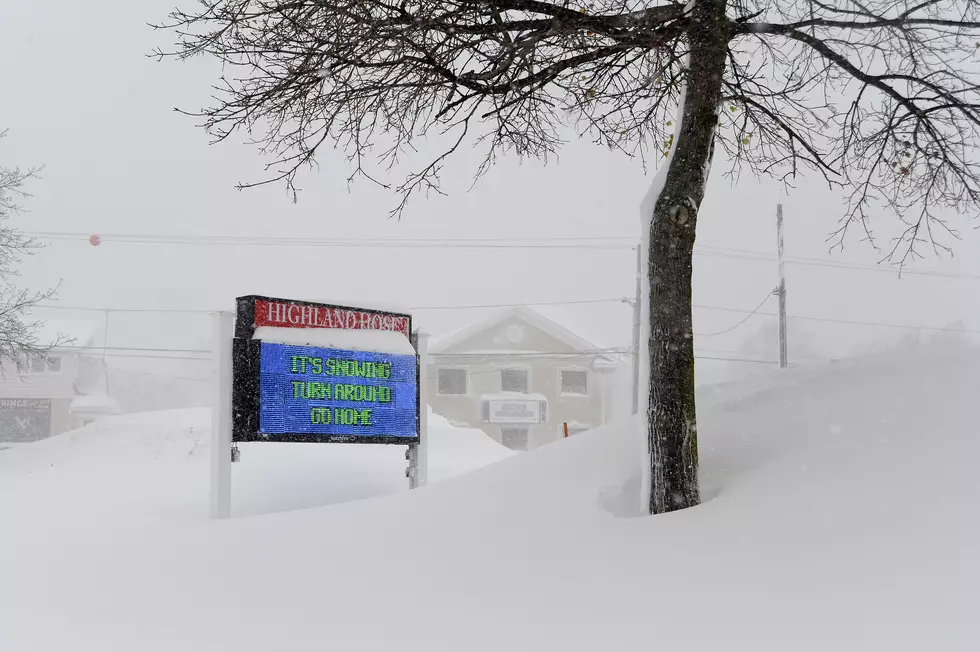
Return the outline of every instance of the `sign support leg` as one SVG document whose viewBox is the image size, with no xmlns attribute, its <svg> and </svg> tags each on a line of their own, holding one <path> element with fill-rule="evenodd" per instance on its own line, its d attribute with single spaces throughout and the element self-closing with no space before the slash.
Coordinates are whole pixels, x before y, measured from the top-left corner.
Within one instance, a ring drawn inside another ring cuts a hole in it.
<svg viewBox="0 0 980 652">
<path fill-rule="evenodd" d="M 232 347 L 234 331 L 234 314 L 229 312 L 212 313 L 212 339 L 211 344 L 213 372 L 211 410 L 211 468 L 210 513 L 212 519 L 221 519 L 230 517 L 231 493 L 232 432 Z"/>
<path fill-rule="evenodd" d="M 428 425 L 427 415 L 428 411 L 428 383 L 427 379 L 428 357 L 427 350 L 429 335 L 419 331 L 416 336 L 416 346 L 419 357 L 419 381 L 418 385 L 419 407 L 419 433 L 420 437 L 416 455 L 416 466 L 417 486 L 425 486 L 428 481 L 428 456 L 429 446 L 427 429 Z"/>
</svg>

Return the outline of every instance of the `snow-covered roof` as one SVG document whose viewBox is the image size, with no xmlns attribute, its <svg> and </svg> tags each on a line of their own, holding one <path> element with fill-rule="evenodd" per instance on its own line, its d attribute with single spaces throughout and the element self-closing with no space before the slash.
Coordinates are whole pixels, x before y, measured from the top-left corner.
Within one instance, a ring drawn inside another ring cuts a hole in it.
<svg viewBox="0 0 980 652">
<path fill-rule="evenodd" d="M 277 343 L 358 351 L 365 351 L 403 355 L 414 355 L 416 352 L 410 341 L 401 333 L 392 331 L 348 329 L 303 328 L 259 327 L 255 331 L 253 339 Z"/>
<path fill-rule="evenodd" d="M 566 345 L 573 351 L 592 352 L 602 348 L 590 341 L 578 335 L 534 309 L 524 305 L 519 305 L 494 314 L 487 318 L 472 323 L 448 334 L 433 338 L 429 344 L 429 352 L 433 354 L 448 353 L 451 349 L 478 334 L 493 328 L 510 318 L 515 317 L 526 322 Z"/>
<path fill-rule="evenodd" d="M 116 415 L 121 413 L 121 409 L 117 401 L 110 396 L 103 393 L 93 393 L 91 394 L 74 396 L 69 408 L 70 413 L 80 416 L 101 416 Z"/>
</svg>

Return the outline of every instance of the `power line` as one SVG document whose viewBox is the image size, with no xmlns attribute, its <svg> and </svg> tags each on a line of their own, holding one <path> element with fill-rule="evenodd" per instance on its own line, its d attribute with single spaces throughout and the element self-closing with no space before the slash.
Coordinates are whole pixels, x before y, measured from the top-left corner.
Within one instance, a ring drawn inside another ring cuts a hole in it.
<svg viewBox="0 0 980 652">
<path fill-rule="evenodd" d="M 467 305 L 443 306 L 424 306 L 409 308 L 411 310 L 436 310 L 469 309 L 506 308 L 517 307 L 522 305 L 537 307 L 541 306 L 574 305 L 605 303 L 626 303 L 626 297 L 619 297 L 617 298 L 575 300 L 559 301 L 531 302 L 512 304 L 503 303 L 499 304 Z"/>
<path fill-rule="evenodd" d="M 411 310 L 442 310 L 463 309 L 506 308 L 522 306 L 574 305 L 578 304 L 623 303 L 625 298 L 619 298 L 574 300 L 547 302 L 530 302 L 511 304 L 492 304 L 441 306 L 428 306 L 409 308 Z M 925 326 L 842 319 L 799 315 L 789 315 L 789 319 L 863 326 L 897 328 L 913 330 L 923 330 L 980 333 L 980 330 L 962 329 L 952 329 L 944 327 Z M 102 308 L 51 304 L 42 304 L 33 307 L 56 310 L 70 310 L 118 313 L 193 313 L 206 314 L 218 311 L 210 309 Z M 699 309 L 775 317 L 776 313 L 694 303 L 693 307 Z M 716 335 L 714 334 L 695 334 L 702 337 Z"/>
<path fill-rule="evenodd" d="M 236 246 L 377 248 L 466 248 L 499 249 L 633 249 L 637 243 L 636 237 L 627 236 L 555 236 L 516 238 L 350 238 L 316 239 L 295 237 L 221 236 L 117 233 L 101 235 L 101 241 L 134 244 L 170 244 Z M 842 261 L 833 261 L 797 256 L 786 256 L 787 264 L 903 275 L 980 280 L 980 274 L 973 274 L 876 266 Z M 763 251 L 704 245 L 696 245 L 694 255 L 709 257 L 766 262 L 774 262 L 774 255 Z M 28 237 L 60 241 L 88 241 L 92 234 L 65 232 L 24 232 Z"/>
<path fill-rule="evenodd" d="M 129 353 L 108 351 L 105 355 L 108 357 L 121 358 L 144 359 L 169 360 L 182 361 L 190 361 L 209 362 L 210 356 L 184 356 L 144 353 Z M 101 353 L 97 353 L 97 357 L 102 357 Z"/>
<path fill-rule="evenodd" d="M 310 247 L 375 248 L 468 248 L 491 249 L 615 249 L 634 248 L 635 237 L 626 242 L 601 236 L 560 239 L 556 238 L 531 238 L 520 240 L 461 238 L 457 239 L 441 238 L 424 239 L 416 238 L 330 239 L 228 236 L 192 236 L 153 234 L 107 234 L 99 236 L 102 243 L 151 244 L 172 244 L 206 246 Z M 88 241 L 92 234 L 44 232 L 25 232 L 28 237 L 56 241 Z"/>
<path fill-rule="evenodd" d="M 850 325 L 895 328 L 914 330 L 923 330 L 949 332 L 980 333 L 980 330 L 972 329 L 964 329 L 903 324 L 854 320 L 848 320 L 832 318 L 796 315 L 788 315 L 787 319 L 791 319 Z M 696 308 L 739 313 L 750 313 L 748 310 L 698 304 L 693 304 Z M 753 314 L 774 317 L 779 316 L 775 313 L 759 311 Z"/>
<path fill-rule="evenodd" d="M 511 303 L 479 304 L 447 305 L 423 306 L 408 307 L 407 310 L 445 310 L 470 309 L 511 308 L 521 306 L 539 307 L 544 306 L 573 305 L 580 305 L 606 303 L 626 303 L 626 297 L 617 297 L 613 298 L 606 298 L 554 301 Z M 103 313 L 154 313 L 158 314 L 175 313 L 209 314 L 219 311 L 212 309 L 179 309 L 157 308 L 102 308 L 87 306 L 78 306 L 55 304 L 37 304 L 35 308 L 54 310 L 66 310 L 85 311 Z"/>
<path fill-rule="evenodd" d="M 695 333 L 695 337 L 710 337 L 722 335 L 730 332 L 736 329 L 745 323 L 754 316 L 755 316 L 762 307 L 772 296 L 772 292 L 766 294 L 766 296 L 747 316 L 732 326 L 726 329 L 712 333 L 707 333 L 703 334 Z"/>
<path fill-rule="evenodd" d="M 158 374 L 135 370 L 123 369 L 116 367 L 110 367 L 110 371 L 115 373 L 130 374 L 167 379 L 193 381 L 204 382 L 211 382 L 210 378 L 193 377 L 185 376 L 179 376 L 163 374 Z"/>
<path fill-rule="evenodd" d="M 211 355 L 210 349 L 184 349 L 162 348 L 126 347 L 96 345 L 88 346 L 63 345 L 54 348 L 71 350 L 100 352 L 105 351 L 116 351 L 127 352 L 134 351 L 141 352 L 164 353 L 164 352 L 175 353 L 198 354 Z"/>
<path fill-rule="evenodd" d="M 429 356 L 433 358 L 492 358 L 497 357 L 512 358 L 517 357 L 526 358 L 589 357 L 599 355 L 625 355 L 631 352 L 631 347 L 612 347 L 602 349 L 554 352 L 545 351 L 529 352 L 485 351 L 450 353 L 430 353 Z"/>
<path fill-rule="evenodd" d="M 904 267 L 870 265 L 843 261 L 824 260 L 817 258 L 797 256 L 785 256 L 785 262 L 792 265 L 885 273 L 901 277 L 905 275 L 973 280 L 980 280 L 980 275 L 955 272 L 945 272 L 937 270 L 917 270 Z M 695 249 L 695 255 L 705 256 L 738 260 L 745 260 L 775 263 L 775 255 L 760 251 L 702 245 L 697 245 Z"/>
</svg>

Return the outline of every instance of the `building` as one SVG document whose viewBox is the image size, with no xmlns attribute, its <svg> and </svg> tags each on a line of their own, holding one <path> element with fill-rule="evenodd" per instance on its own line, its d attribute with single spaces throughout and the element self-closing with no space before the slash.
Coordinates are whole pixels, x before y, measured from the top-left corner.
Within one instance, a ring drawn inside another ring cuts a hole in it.
<svg viewBox="0 0 980 652">
<path fill-rule="evenodd" d="M 434 338 L 429 345 L 428 398 L 432 410 L 456 424 L 482 429 L 491 437 L 509 448 L 523 450 L 536 447 L 564 437 L 566 424 L 569 436 L 603 424 L 610 419 L 616 384 L 613 377 L 625 366 L 610 351 L 584 339 L 531 308 L 518 306 L 440 338 Z"/>
<path fill-rule="evenodd" d="M 44 358 L 21 360 L 21 370 L 10 360 L 3 360 L 0 367 L 0 443 L 25 443 L 39 440 L 77 428 L 101 416 L 119 413 L 119 406 L 102 390 L 104 376 L 99 358 L 82 353 L 86 347 L 94 347 L 98 329 L 86 322 L 47 322 L 39 334 L 39 342 L 55 342 L 60 334 L 72 338 L 72 344 L 55 348 Z"/>
</svg>

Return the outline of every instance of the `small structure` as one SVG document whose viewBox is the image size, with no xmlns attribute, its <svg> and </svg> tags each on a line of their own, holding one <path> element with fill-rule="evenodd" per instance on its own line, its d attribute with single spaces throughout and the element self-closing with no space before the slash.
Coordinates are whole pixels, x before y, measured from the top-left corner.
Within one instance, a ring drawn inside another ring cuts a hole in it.
<svg viewBox="0 0 980 652">
<path fill-rule="evenodd" d="M 36 441 L 79 427 L 99 417 L 120 413 L 119 405 L 108 395 L 101 360 L 94 355 L 100 328 L 91 323 L 48 321 L 37 338 L 42 342 L 57 341 L 60 335 L 73 339 L 70 344 L 52 349 L 48 357 L 22 360 L 20 369 L 10 360 L 3 360 L 0 380 L 0 443 L 24 443 Z"/>
<path fill-rule="evenodd" d="M 428 401 L 434 411 L 457 425 L 480 428 L 495 440 L 512 449 L 525 450 L 564 438 L 567 423 L 569 436 L 605 424 L 609 418 L 614 384 L 613 373 L 624 365 L 614 355 L 529 307 L 517 306 L 430 342 Z"/>
</svg>

